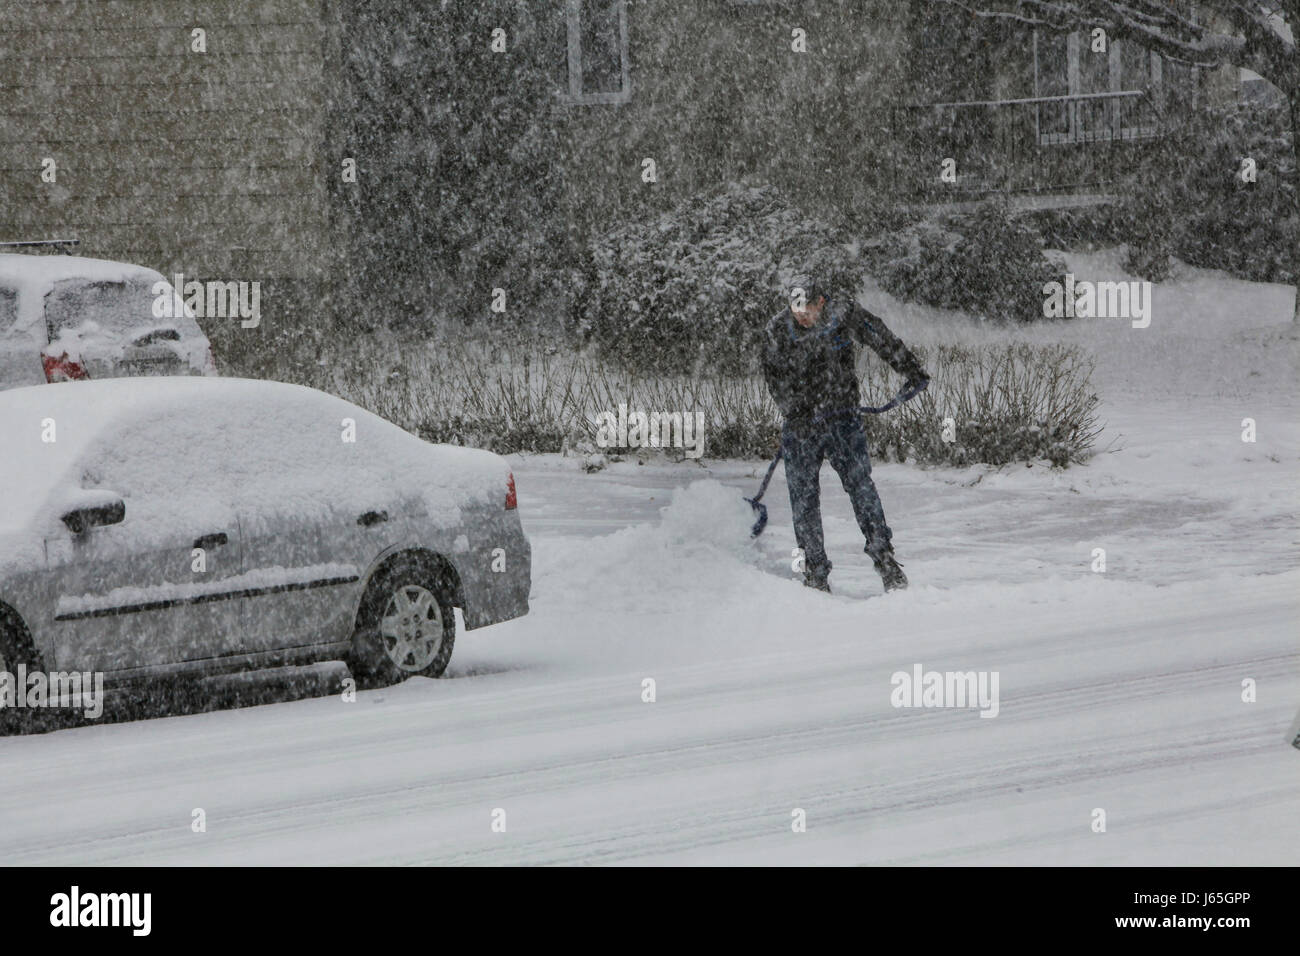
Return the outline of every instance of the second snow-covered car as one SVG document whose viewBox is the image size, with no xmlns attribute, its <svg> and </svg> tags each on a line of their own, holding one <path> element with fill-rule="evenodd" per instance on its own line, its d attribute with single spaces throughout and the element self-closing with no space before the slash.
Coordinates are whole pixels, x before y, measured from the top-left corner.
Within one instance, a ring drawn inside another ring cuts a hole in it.
<svg viewBox="0 0 1300 956">
<path fill-rule="evenodd" d="M 37 386 L 0 393 L 0 670 L 103 672 L 107 680 L 215 672 L 346 659 L 355 670 L 380 678 L 442 674 L 453 651 L 458 607 L 468 630 L 527 614 L 532 557 L 517 511 L 513 477 L 505 459 L 485 451 L 429 444 L 351 403 L 305 387 L 263 381 L 180 377 L 120 379 Z"/>
<path fill-rule="evenodd" d="M 172 285 L 155 270 L 126 263 L 74 256 L 0 253 L 0 389 L 50 382 L 129 376 L 217 375 L 210 343 Z"/>
</svg>

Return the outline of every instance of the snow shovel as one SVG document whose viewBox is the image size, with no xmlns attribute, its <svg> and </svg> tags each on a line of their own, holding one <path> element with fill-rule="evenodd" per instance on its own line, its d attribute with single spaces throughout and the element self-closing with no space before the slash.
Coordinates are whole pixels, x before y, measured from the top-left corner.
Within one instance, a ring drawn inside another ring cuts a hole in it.
<svg viewBox="0 0 1300 956">
<path fill-rule="evenodd" d="M 782 451 L 780 449 L 770 464 L 755 496 L 743 499 L 750 504 L 757 516 L 756 520 L 751 530 L 751 538 L 756 538 L 761 535 L 767 525 L 768 515 L 766 507 L 761 501 L 767 489 L 776 467 L 782 458 Z M 874 407 L 868 406 L 858 407 L 857 412 L 865 414 L 882 414 L 904 403 L 917 395 L 929 385 L 929 379 L 922 379 L 920 383 L 906 386 L 893 398 L 882 406 Z M 817 417 L 815 423 L 840 412 L 830 412 Z"/>
</svg>

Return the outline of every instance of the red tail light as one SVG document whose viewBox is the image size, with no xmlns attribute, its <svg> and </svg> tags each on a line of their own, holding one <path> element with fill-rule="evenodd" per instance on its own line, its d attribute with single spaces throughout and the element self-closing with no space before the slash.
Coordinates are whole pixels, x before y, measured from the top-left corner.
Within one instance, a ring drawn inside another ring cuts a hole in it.
<svg viewBox="0 0 1300 956">
<path fill-rule="evenodd" d="M 66 351 L 57 357 L 42 352 L 43 369 L 48 383 L 51 383 L 82 379 L 89 379 L 85 369 L 77 362 L 70 359 Z"/>
<path fill-rule="evenodd" d="M 505 510 L 512 510 L 517 508 L 517 498 L 515 482 L 512 473 L 508 473 L 507 492 L 505 503 Z"/>
</svg>

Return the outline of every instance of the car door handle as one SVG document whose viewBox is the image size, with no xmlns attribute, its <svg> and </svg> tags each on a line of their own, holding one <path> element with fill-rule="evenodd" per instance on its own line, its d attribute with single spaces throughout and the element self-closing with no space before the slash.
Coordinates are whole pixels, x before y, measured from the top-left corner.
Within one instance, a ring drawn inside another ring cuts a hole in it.
<svg viewBox="0 0 1300 956">
<path fill-rule="evenodd" d="M 358 517 L 357 522 L 360 526 L 369 527 L 384 522 L 388 521 L 388 513 L 385 511 L 368 511 Z"/>
<path fill-rule="evenodd" d="M 205 550 L 228 544 L 228 536 L 225 532 L 203 535 L 195 540 L 193 547 Z"/>
</svg>

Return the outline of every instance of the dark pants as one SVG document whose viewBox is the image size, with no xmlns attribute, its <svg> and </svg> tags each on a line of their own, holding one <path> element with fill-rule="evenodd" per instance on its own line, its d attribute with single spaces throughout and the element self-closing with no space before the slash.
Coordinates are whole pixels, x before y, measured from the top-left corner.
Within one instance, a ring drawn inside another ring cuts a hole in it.
<svg viewBox="0 0 1300 956">
<path fill-rule="evenodd" d="M 886 522 L 878 493 L 872 480 L 867 439 L 860 418 L 852 414 L 833 417 L 813 426 L 793 427 L 788 423 L 783 427 L 781 443 L 797 542 L 804 554 L 806 571 L 812 576 L 825 576 L 832 566 L 825 552 L 820 502 L 819 470 L 824 459 L 829 459 L 851 501 L 858 524 L 866 539 L 865 551 L 873 557 L 889 549 L 892 533 Z"/>
</svg>

